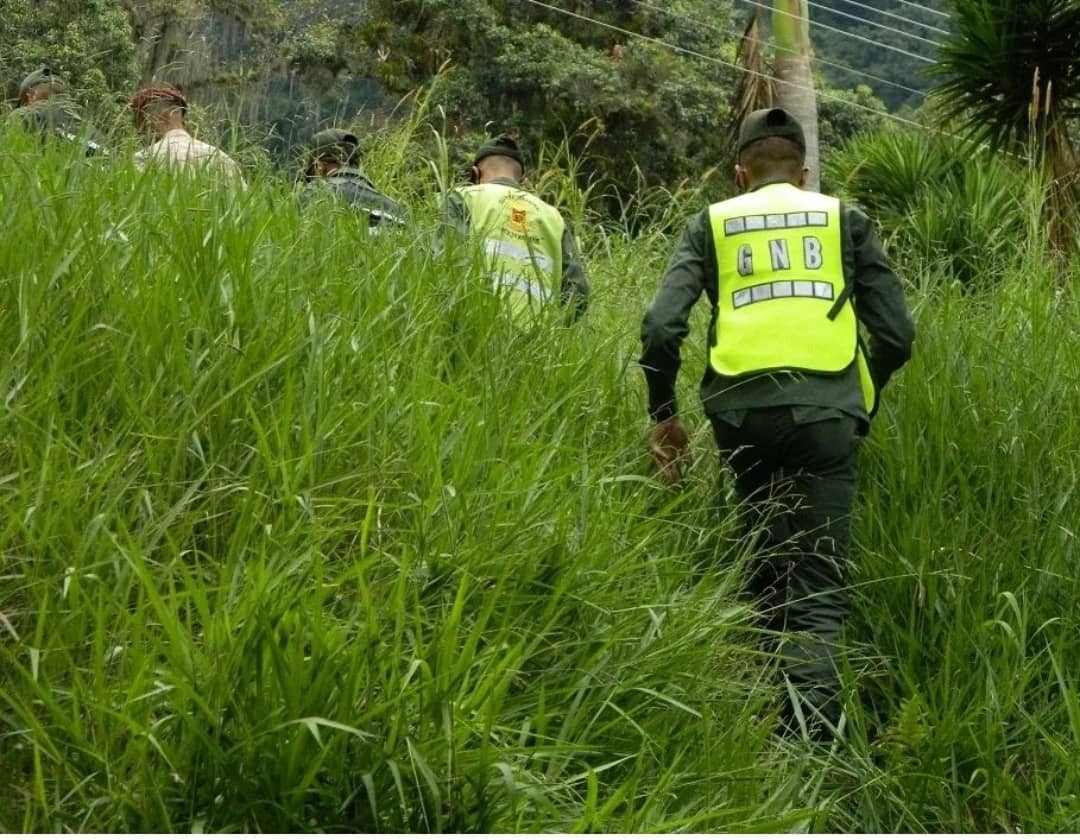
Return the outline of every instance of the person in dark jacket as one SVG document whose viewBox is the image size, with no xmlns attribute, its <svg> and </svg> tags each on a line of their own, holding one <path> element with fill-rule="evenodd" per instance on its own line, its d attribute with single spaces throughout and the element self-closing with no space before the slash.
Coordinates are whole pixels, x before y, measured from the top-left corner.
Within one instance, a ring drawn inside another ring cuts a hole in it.
<svg viewBox="0 0 1080 840">
<path fill-rule="evenodd" d="M 407 224 L 409 217 L 407 211 L 398 203 L 379 192 L 360 166 L 359 140 L 354 134 L 342 129 L 332 128 L 317 133 L 311 140 L 307 163 L 302 175 L 304 183 L 301 200 L 306 203 L 322 194 L 333 194 L 367 216 L 369 230 L 374 233 L 387 224 Z"/>
<path fill-rule="evenodd" d="M 825 735 L 834 731 L 841 714 L 836 646 L 849 607 L 845 587 L 859 438 L 867 433 L 880 391 L 911 355 L 915 329 L 900 284 L 866 215 L 832 197 L 804 190 L 805 139 L 800 124 L 779 108 L 752 112 L 741 127 L 735 176 L 742 195 L 711 206 L 690 221 L 643 321 L 641 365 L 647 382 L 652 426 L 650 448 L 662 479 L 677 483 L 689 453 L 689 439 L 678 410 L 675 387 L 690 310 L 704 291 L 712 310 L 706 370 L 699 391 L 719 449 L 734 475 L 735 489 L 745 506 L 747 535 L 758 538 L 748 586 L 769 629 L 785 633 L 780 665 L 796 699 L 786 710 L 785 720 L 794 730 L 806 723 Z M 869 348 L 860 341 L 860 329 L 869 334 Z"/>
<path fill-rule="evenodd" d="M 10 115 L 27 131 L 38 133 L 45 137 L 56 137 L 64 141 L 79 144 L 87 157 L 104 152 L 104 143 L 96 130 L 83 120 L 76 105 L 68 95 L 66 80 L 45 65 L 24 77 L 19 87 L 19 105 Z"/>
</svg>

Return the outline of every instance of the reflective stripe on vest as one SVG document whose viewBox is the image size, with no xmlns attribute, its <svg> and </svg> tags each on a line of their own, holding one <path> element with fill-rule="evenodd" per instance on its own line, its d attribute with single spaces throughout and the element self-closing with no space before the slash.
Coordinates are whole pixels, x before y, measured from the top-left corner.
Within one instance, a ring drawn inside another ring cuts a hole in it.
<svg viewBox="0 0 1080 840">
<path fill-rule="evenodd" d="M 733 377 L 781 369 L 833 374 L 845 371 L 857 357 L 857 323 L 852 305 L 846 301 L 832 319 L 829 312 L 844 289 L 839 200 L 787 184 L 772 184 L 709 208 L 718 269 L 717 313 L 709 363 L 720 374 Z"/>
<path fill-rule="evenodd" d="M 560 287 L 562 278 L 562 238 L 566 223 L 556 209 L 524 190 L 504 184 L 488 183 L 465 188 L 460 191 L 469 213 L 471 231 L 483 240 L 486 268 L 489 276 L 496 285 L 538 300 L 550 299 Z"/>
</svg>

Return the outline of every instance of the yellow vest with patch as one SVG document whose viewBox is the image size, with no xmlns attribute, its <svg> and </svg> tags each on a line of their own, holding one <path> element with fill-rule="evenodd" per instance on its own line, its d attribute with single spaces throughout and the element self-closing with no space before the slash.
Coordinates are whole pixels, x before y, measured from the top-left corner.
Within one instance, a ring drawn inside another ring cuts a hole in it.
<svg viewBox="0 0 1080 840">
<path fill-rule="evenodd" d="M 715 325 L 709 356 L 710 366 L 722 376 L 741 377 L 783 370 L 838 376 L 858 362 L 866 411 L 873 413 L 877 397 L 860 344 L 855 312 L 845 288 L 839 199 L 784 184 L 770 184 L 738 197 L 710 206 L 709 213 L 718 270 Z"/>
<path fill-rule="evenodd" d="M 463 188 L 459 191 L 469 212 L 471 232 L 480 238 L 488 275 L 500 290 L 504 290 L 512 299 L 515 310 L 535 307 L 539 303 L 558 297 L 562 279 L 562 239 L 566 224 L 558 210 L 525 190 L 504 184 L 488 183 Z"/>
</svg>

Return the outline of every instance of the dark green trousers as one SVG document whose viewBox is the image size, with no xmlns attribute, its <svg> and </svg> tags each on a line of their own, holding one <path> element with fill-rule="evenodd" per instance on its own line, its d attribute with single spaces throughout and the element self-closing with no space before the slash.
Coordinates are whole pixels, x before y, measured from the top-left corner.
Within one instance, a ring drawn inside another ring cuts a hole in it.
<svg viewBox="0 0 1080 840">
<path fill-rule="evenodd" d="M 849 550 L 850 517 L 854 498 L 857 461 L 858 420 L 843 414 L 776 406 L 711 418 L 718 447 L 733 471 L 736 491 L 745 505 L 744 533 L 755 545 L 747 590 L 758 603 L 764 625 L 770 630 L 785 634 L 783 644 L 777 646 L 781 667 L 794 690 L 804 718 L 810 723 L 826 721 L 834 726 L 839 719 L 840 709 L 836 646 L 850 606 L 845 581 Z M 795 710 L 790 704 L 787 710 L 788 723 L 794 723 Z"/>
</svg>

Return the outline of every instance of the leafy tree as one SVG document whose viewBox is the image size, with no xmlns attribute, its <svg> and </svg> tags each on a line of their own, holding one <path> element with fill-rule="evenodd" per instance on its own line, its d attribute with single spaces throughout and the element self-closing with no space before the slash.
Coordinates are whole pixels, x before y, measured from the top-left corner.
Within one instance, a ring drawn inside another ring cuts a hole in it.
<svg viewBox="0 0 1080 840">
<path fill-rule="evenodd" d="M 0 0 L 0 19 L 3 27 L 0 42 L 0 76 L 7 98 L 15 98 L 21 78 L 37 67 L 47 64 L 63 73 L 72 85 L 83 90 L 92 99 L 105 98 L 110 90 L 128 89 L 136 77 L 135 47 L 124 8 L 117 0 L 90 0 L 74 3 L 63 0 Z"/>
<path fill-rule="evenodd" d="M 819 115 L 818 130 L 822 161 L 839 151 L 854 137 L 879 131 L 892 123 L 883 114 L 887 113 L 885 103 L 878 99 L 869 86 L 859 84 L 854 90 L 841 90 L 830 87 L 822 74 L 814 82 L 819 96 L 818 109 Z M 829 170 L 823 162 L 822 169 L 823 173 Z"/>
<path fill-rule="evenodd" d="M 471 144 L 480 133 L 493 129 L 519 131 L 535 153 L 538 138 L 571 135 L 573 152 L 589 154 L 605 185 L 623 193 L 636 183 L 635 167 L 641 165 L 648 183 L 672 183 L 683 178 L 696 178 L 729 155 L 724 131 L 734 73 L 720 63 L 683 52 L 678 48 L 730 61 L 731 44 L 717 48 L 716 34 L 700 24 L 726 23 L 730 6 L 701 0 L 681 0 L 665 5 L 613 2 L 577 2 L 571 9 L 606 26 L 525 3 L 490 0 L 371 0 L 367 25 L 358 34 L 371 71 L 393 89 L 403 91 L 427 81 L 444 62 L 452 64 L 440 97 L 454 133 Z"/>
</svg>

